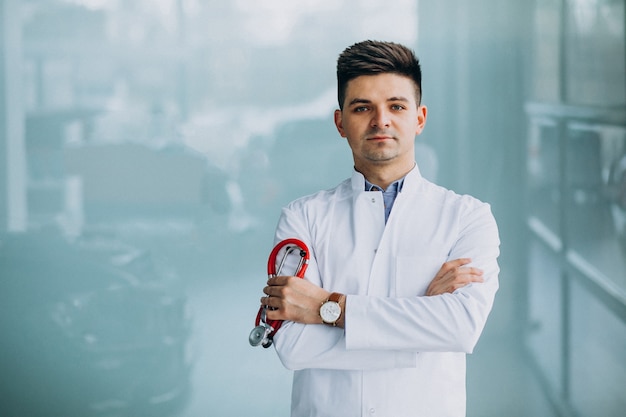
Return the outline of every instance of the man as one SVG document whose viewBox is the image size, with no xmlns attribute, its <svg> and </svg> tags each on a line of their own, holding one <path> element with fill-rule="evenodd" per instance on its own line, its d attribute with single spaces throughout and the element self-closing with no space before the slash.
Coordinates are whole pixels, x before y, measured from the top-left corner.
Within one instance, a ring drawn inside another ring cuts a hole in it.
<svg viewBox="0 0 626 417">
<path fill-rule="evenodd" d="M 471 353 L 482 331 L 498 287 L 499 238 L 496 224 L 488 205 L 468 196 L 461 196 L 423 179 L 415 162 L 414 142 L 425 126 L 427 110 L 421 103 L 421 72 L 419 63 L 410 49 L 394 43 L 367 41 L 350 46 L 340 55 L 337 65 L 339 110 L 335 111 L 335 123 L 340 135 L 347 139 L 354 158 L 354 174 L 335 188 L 298 199 L 284 208 L 276 230 L 276 241 L 293 237 L 305 241 L 312 254 L 305 279 L 283 276 L 269 279 L 261 303 L 268 306 L 268 320 L 286 320 L 273 341 L 283 365 L 294 370 L 291 416 L 412 416 L 465 416 L 465 354 Z"/>
</svg>

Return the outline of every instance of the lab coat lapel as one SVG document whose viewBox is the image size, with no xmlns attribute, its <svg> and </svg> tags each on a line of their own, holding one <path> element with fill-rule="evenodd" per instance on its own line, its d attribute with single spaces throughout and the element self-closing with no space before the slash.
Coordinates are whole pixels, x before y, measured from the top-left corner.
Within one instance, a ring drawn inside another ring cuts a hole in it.
<svg viewBox="0 0 626 417">
<path fill-rule="evenodd" d="M 384 216 L 384 203 L 382 193 L 378 191 L 365 191 L 365 178 L 357 171 L 353 177 L 353 202 L 354 206 L 353 227 L 357 251 L 360 252 L 357 257 L 358 260 L 367 261 L 370 266 L 366 290 L 369 295 L 389 296 L 390 292 L 388 277 L 390 265 L 390 260 L 388 250 L 388 245 L 384 244 L 386 232 Z"/>
</svg>

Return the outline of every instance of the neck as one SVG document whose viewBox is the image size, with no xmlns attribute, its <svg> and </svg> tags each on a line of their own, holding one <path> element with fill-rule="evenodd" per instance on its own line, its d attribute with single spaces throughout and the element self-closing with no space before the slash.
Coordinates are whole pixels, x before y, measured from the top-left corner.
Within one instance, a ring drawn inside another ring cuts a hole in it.
<svg viewBox="0 0 626 417">
<path fill-rule="evenodd" d="M 369 167 L 366 169 L 362 169 L 359 167 L 355 167 L 356 170 L 362 174 L 369 182 L 378 186 L 384 190 L 387 189 L 390 184 L 406 176 L 416 165 L 414 160 L 410 166 L 411 167 L 403 167 L 400 169 L 396 169 L 392 170 L 387 167 Z"/>
</svg>

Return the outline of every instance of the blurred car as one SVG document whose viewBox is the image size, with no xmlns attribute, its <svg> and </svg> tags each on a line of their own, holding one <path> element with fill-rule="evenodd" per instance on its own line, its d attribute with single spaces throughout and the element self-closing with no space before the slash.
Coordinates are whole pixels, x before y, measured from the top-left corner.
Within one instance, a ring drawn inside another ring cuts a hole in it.
<svg viewBox="0 0 626 417">
<path fill-rule="evenodd" d="M 0 237 L 0 330 L 2 335 L 0 341 L 0 415 L 29 416 L 171 416 L 184 405 L 189 391 L 189 365 L 185 355 L 189 329 L 185 308 L 185 299 L 176 283 L 176 275 L 156 266 L 149 253 L 132 247 L 111 237 L 101 236 L 84 237 L 71 243 L 52 230 Z"/>
</svg>

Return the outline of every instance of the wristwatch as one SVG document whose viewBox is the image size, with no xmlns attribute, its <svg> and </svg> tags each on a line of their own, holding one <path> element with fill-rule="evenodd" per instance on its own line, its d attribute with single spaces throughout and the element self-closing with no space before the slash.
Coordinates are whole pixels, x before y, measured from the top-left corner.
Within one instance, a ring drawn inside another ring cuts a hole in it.
<svg viewBox="0 0 626 417">
<path fill-rule="evenodd" d="M 336 326 L 337 322 L 341 316 L 342 310 L 339 302 L 343 294 L 337 293 L 332 293 L 326 301 L 322 303 L 319 313 L 324 324 L 330 324 Z"/>
</svg>

